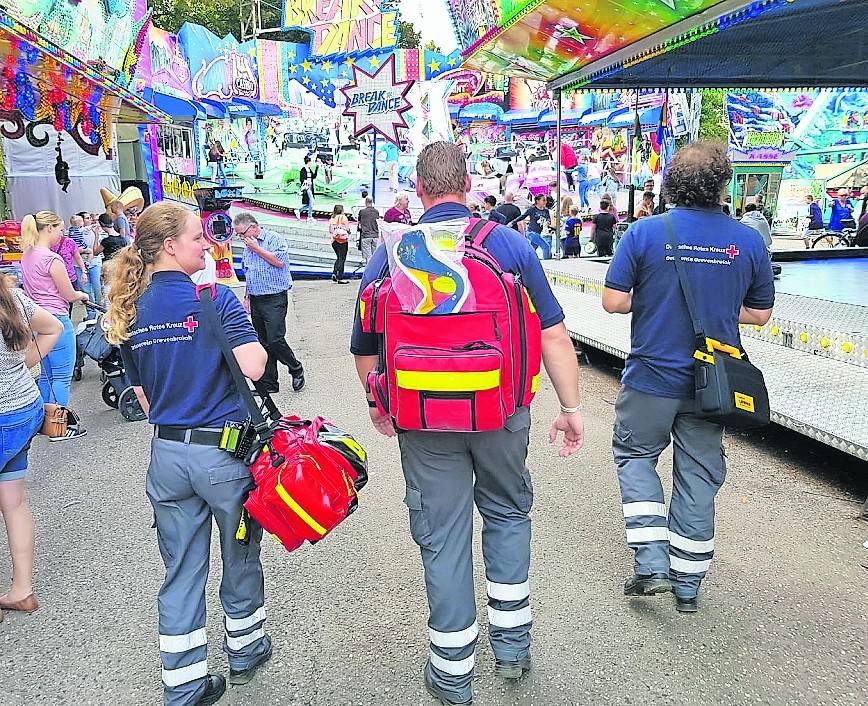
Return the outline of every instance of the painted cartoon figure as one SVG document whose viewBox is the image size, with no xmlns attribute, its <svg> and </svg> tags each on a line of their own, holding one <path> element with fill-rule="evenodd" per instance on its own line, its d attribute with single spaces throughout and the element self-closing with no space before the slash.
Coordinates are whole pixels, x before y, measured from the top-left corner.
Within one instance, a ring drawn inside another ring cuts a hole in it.
<svg viewBox="0 0 868 706">
<path fill-rule="evenodd" d="M 422 298 L 412 313 L 421 314 L 446 314 L 460 311 L 465 302 L 469 291 L 466 271 L 461 271 L 435 246 L 423 230 L 411 230 L 403 234 L 394 247 L 395 260 L 400 270 L 407 278 L 422 293 Z"/>
</svg>

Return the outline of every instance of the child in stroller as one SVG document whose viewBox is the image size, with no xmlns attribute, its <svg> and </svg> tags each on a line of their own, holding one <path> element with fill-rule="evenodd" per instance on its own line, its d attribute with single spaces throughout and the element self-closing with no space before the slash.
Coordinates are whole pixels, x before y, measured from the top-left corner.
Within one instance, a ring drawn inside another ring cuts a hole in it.
<svg viewBox="0 0 868 706">
<path fill-rule="evenodd" d="M 127 421 L 140 421 L 146 418 L 135 393 L 126 374 L 119 348 L 113 346 L 106 341 L 102 323 L 102 315 L 97 318 L 81 322 L 76 329 L 76 341 L 77 355 L 73 376 L 76 381 L 81 380 L 83 367 L 86 357 L 96 361 L 100 368 L 103 383 L 102 398 L 107 405 L 118 410 Z M 90 305 L 104 313 L 104 308 Z"/>
</svg>

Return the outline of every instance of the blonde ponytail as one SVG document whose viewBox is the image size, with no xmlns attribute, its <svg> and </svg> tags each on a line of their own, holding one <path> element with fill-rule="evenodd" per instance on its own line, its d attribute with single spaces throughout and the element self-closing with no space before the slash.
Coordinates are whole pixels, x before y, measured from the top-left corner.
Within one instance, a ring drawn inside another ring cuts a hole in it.
<svg viewBox="0 0 868 706">
<path fill-rule="evenodd" d="M 139 254 L 135 244 L 130 244 L 119 251 L 105 265 L 109 290 L 109 305 L 106 318 L 110 322 L 105 338 L 113 345 L 120 345 L 129 338 L 129 333 L 135 321 L 137 301 L 146 289 L 150 281 L 150 274 L 143 259 Z"/>
<path fill-rule="evenodd" d="M 48 227 L 62 224 L 62 219 L 52 211 L 44 210 L 38 212 L 34 215 L 30 214 L 25 215 L 22 221 L 21 228 L 20 246 L 23 252 L 37 245 L 39 237 L 41 231 Z"/>
<path fill-rule="evenodd" d="M 107 316 L 109 323 L 105 338 L 113 345 L 120 345 L 128 339 L 137 314 L 137 302 L 149 285 L 153 266 L 163 249 L 165 239 L 175 239 L 180 235 L 193 213 L 181 204 L 161 202 L 145 208 L 137 222 L 135 241 L 115 254 L 105 265 L 109 288 L 109 304 Z"/>
</svg>

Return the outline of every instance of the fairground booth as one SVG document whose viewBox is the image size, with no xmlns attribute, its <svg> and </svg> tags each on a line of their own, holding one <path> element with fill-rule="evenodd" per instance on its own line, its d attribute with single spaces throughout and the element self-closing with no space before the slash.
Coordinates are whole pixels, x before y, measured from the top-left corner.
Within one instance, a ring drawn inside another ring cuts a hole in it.
<svg viewBox="0 0 868 706">
<path fill-rule="evenodd" d="M 730 153 L 736 160 L 736 174 L 730 195 L 734 203 L 773 202 L 785 163 L 825 189 L 838 182 L 854 189 L 865 157 L 863 110 L 828 112 L 831 104 L 863 106 L 868 47 L 864 37 L 867 0 L 649 0 L 626 3 L 608 0 L 530 0 L 519 5 L 465 51 L 465 67 L 493 73 L 511 73 L 545 81 L 554 92 L 559 115 L 564 95 L 575 90 L 614 90 L 636 92 L 657 87 L 669 93 L 696 88 L 727 88 L 729 121 L 740 139 Z M 868 459 L 868 417 L 860 413 L 868 383 L 868 249 L 854 246 L 822 251 L 806 250 L 799 234 L 790 241 L 776 239 L 774 258 L 783 260 L 773 317 L 765 326 L 741 326 L 742 345 L 763 372 L 769 389 L 773 421 L 860 458 Z M 630 348 L 630 318 L 606 314 L 599 303 L 608 262 L 584 258 L 544 262 L 547 275 L 565 311 L 567 328 L 576 342 L 625 358 Z M 790 145 L 804 150 L 816 125 L 834 141 L 802 161 L 790 153 Z M 670 149 L 665 130 L 658 145 L 664 161 Z M 838 125 L 824 125 L 826 113 L 837 115 Z M 638 104 L 631 112 L 634 123 L 640 123 Z M 789 119 L 803 113 L 810 119 L 797 122 Z M 785 99 L 775 100 L 771 91 L 787 94 Z"/>
<path fill-rule="evenodd" d="M 19 220 L 24 214 L 51 208 L 65 218 L 78 211 L 102 212 L 106 207 L 99 193 L 102 187 L 115 194 L 122 192 L 121 167 L 117 146 L 116 125 L 170 120 L 167 115 L 131 90 L 131 81 L 144 40 L 148 14 L 144 0 L 137 0 L 111 9 L 97 1 L 41 3 L 30 0 L 9 0 L 0 11 L 0 141 L 4 179 L 2 191 L 11 216 Z"/>
</svg>

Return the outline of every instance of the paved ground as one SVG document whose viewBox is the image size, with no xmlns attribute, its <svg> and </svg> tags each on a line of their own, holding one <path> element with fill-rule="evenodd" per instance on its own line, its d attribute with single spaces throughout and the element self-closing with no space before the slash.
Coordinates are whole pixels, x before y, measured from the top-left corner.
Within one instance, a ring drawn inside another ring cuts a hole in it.
<svg viewBox="0 0 868 706">
<path fill-rule="evenodd" d="M 781 431 L 728 439 L 729 477 L 718 501 L 717 555 L 703 594 L 703 612 L 691 617 L 676 614 L 670 597 L 625 601 L 620 587 L 630 568 L 609 444 L 617 377 L 601 357 L 596 367 L 583 367 L 587 436 L 585 451 L 569 460 L 558 459 L 546 442 L 546 426 L 557 405 L 551 386 L 544 382 L 536 405 L 529 464 L 536 484 L 533 587 L 535 672 L 516 688 L 506 688 L 494 678 L 490 651 L 481 635 L 476 684 L 478 705 L 643 704 L 863 704 L 868 702 L 868 613 L 868 525 L 856 518 L 868 481 L 867 466 Z M 420 685 L 426 650 L 426 611 L 418 552 L 410 540 L 396 443 L 373 435 L 346 346 L 354 289 L 322 282 L 298 284 L 292 334 L 307 370 L 308 388 L 299 395 L 280 393 L 282 408 L 308 414 L 324 412 L 360 437 L 372 457 L 371 479 L 359 511 L 326 542 L 288 554 L 270 539 L 264 547 L 270 632 L 277 646 L 274 660 L 254 684 L 234 689 L 221 703 L 256 706 L 302 704 L 324 706 L 432 703 Z M 76 445 L 35 444 L 29 485 L 38 527 L 37 591 L 44 607 L 32 616 L 10 615 L 0 626 L 0 653 L 5 663 L 0 680 L 0 704 L 157 704 L 160 700 L 155 598 L 162 574 L 144 488 L 150 426 L 126 423 L 99 400 L 97 368 L 91 363 L 73 393 L 91 434 Z M 212 670 L 226 671 L 216 590 L 220 563 L 214 565 L 209 595 Z M 0 586 L 8 582 L 8 556 L 0 552 Z M 481 621 L 484 616 L 484 582 L 479 572 L 477 590 Z"/>
</svg>

